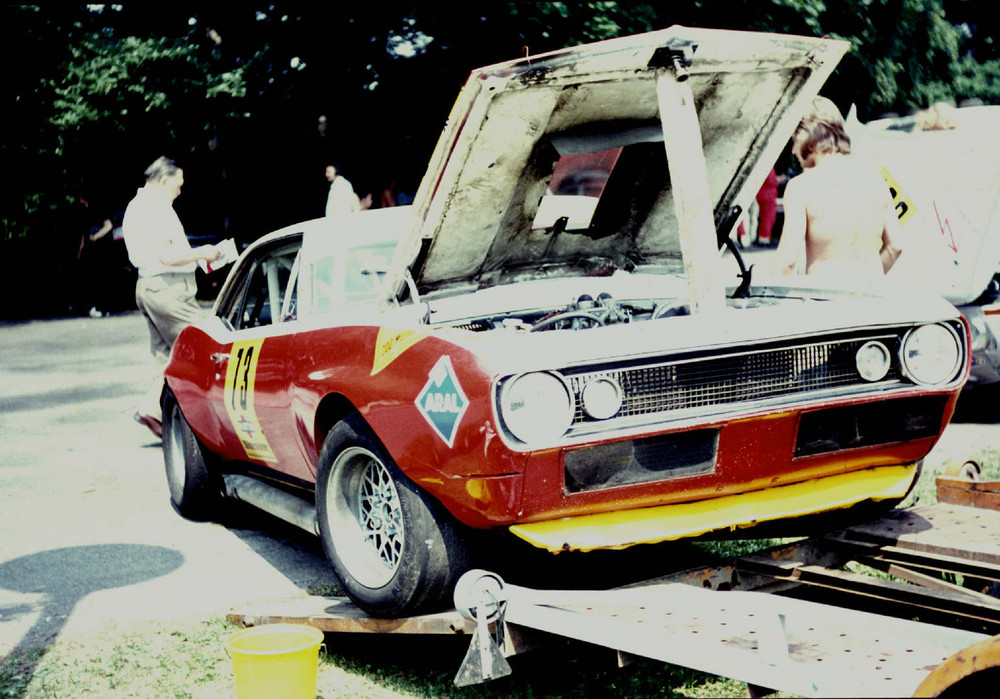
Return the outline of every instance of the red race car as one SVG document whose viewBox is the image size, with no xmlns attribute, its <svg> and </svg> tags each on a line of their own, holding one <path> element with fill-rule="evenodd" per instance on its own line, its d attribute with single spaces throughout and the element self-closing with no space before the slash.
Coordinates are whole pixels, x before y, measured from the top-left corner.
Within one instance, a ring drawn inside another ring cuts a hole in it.
<svg viewBox="0 0 1000 699">
<path fill-rule="evenodd" d="M 903 499 L 948 421 L 969 370 L 968 329 L 959 312 L 941 299 L 806 277 L 754 280 L 733 254 L 720 253 L 802 114 L 846 49 L 844 41 L 676 27 L 474 70 L 457 100 L 413 205 L 314 220 L 267 235 L 245 250 L 220 292 L 212 317 L 183 331 L 172 353 L 163 394 L 165 461 L 171 499 L 182 515 L 210 519 L 224 496 L 240 498 L 316 532 L 347 595 L 373 615 L 398 616 L 448 601 L 479 531 L 499 529 L 549 551 L 625 548 L 862 506 L 892 507 Z"/>
</svg>

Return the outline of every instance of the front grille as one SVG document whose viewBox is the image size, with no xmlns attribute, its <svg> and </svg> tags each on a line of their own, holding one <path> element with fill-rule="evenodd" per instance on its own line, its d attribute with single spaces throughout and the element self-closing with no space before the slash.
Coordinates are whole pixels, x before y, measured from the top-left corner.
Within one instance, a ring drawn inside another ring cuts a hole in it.
<svg viewBox="0 0 1000 699">
<path fill-rule="evenodd" d="M 721 356 L 689 358 L 643 366 L 631 366 L 598 371 L 563 371 L 577 400 L 573 427 L 585 427 L 587 422 L 595 422 L 583 411 L 582 390 L 589 381 L 602 376 L 615 379 L 623 389 L 623 406 L 614 420 L 662 414 L 667 418 L 693 411 L 740 405 L 800 394 L 856 387 L 869 389 L 876 385 L 895 384 L 901 377 L 897 359 L 899 335 L 882 335 L 730 353 Z M 855 363 L 856 352 L 864 343 L 876 339 L 886 345 L 894 359 L 888 374 L 877 383 L 868 382 L 859 375 Z"/>
</svg>

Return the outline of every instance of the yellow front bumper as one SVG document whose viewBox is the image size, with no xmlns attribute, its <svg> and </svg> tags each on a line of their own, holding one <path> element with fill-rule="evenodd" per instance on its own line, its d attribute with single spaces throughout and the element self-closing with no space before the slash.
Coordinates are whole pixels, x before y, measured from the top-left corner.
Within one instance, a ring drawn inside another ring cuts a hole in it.
<svg viewBox="0 0 1000 699">
<path fill-rule="evenodd" d="M 798 517 L 846 508 L 867 500 L 877 501 L 904 497 L 917 473 L 917 464 L 898 466 L 878 467 L 740 494 L 693 502 L 570 517 L 554 520 L 514 525 L 509 528 L 515 535 L 536 546 L 554 552 L 569 550 L 619 549 L 642 543 L 655 543 L 697 536 L 714 531 L 742 529 L 767 521 Z"/>
</svg>

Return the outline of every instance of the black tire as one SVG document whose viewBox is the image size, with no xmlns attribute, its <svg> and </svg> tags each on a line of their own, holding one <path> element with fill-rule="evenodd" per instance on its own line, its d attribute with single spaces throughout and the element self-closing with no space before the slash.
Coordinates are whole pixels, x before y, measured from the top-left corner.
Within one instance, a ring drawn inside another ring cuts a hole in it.
<svg viewBox="0 0 1000 699">
<path fill-rule="evenodd" d="M 361 418 L 354 414 L 338 423 L 325 440 L 318 466 L 316 496 L 317 518 L 324 550 L 347 595 L 362 609 L 373 616 L 396 617 L 434 608 L 450 599 L 458 577 L 469 568 L 468 555 L 458 524 L 440 505 L 405 476 Z"/>
<path fill-rule="evenodd" d="M 203 521 L 213 519 L 213 512 L 222 500 L 220 480 L 209 469 L 202 447 L 183 414 L 173 394 L 168 389 L 164 394 L 162 402 L 162 440 L 166 477 L 172 504 L 179 514 L 188 519 Z"/>
</svg>

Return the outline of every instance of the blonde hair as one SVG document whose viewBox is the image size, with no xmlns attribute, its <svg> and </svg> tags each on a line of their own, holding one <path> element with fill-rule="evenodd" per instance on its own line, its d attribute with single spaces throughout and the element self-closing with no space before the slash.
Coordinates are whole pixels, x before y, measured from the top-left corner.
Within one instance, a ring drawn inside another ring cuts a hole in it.
<svg viewBox="0 0 1000 699">
<path fill-rule="evenodd" d="M 944 102 L 937 102 L 927 109 L 920 112 L 916 115 L 916 120 L 918 127 L 922 130 L 948 130 L 957 128 L 957 121 L 955 117 L 955 108 L 949 104 Z"/>
<path fill-rule="evenodd" d="M 813 153 L 832 153 L 849 154 L 851 150 L 851 141 L 847 134 L 844 120 L 839 110 L 832 101 L 824 97 L 817 97 L 813 100 L 810 111 L 802 118 L 793 135 L 793 140 L 800 142 L 800 153 L 805 157 Z"/>
</svg>

